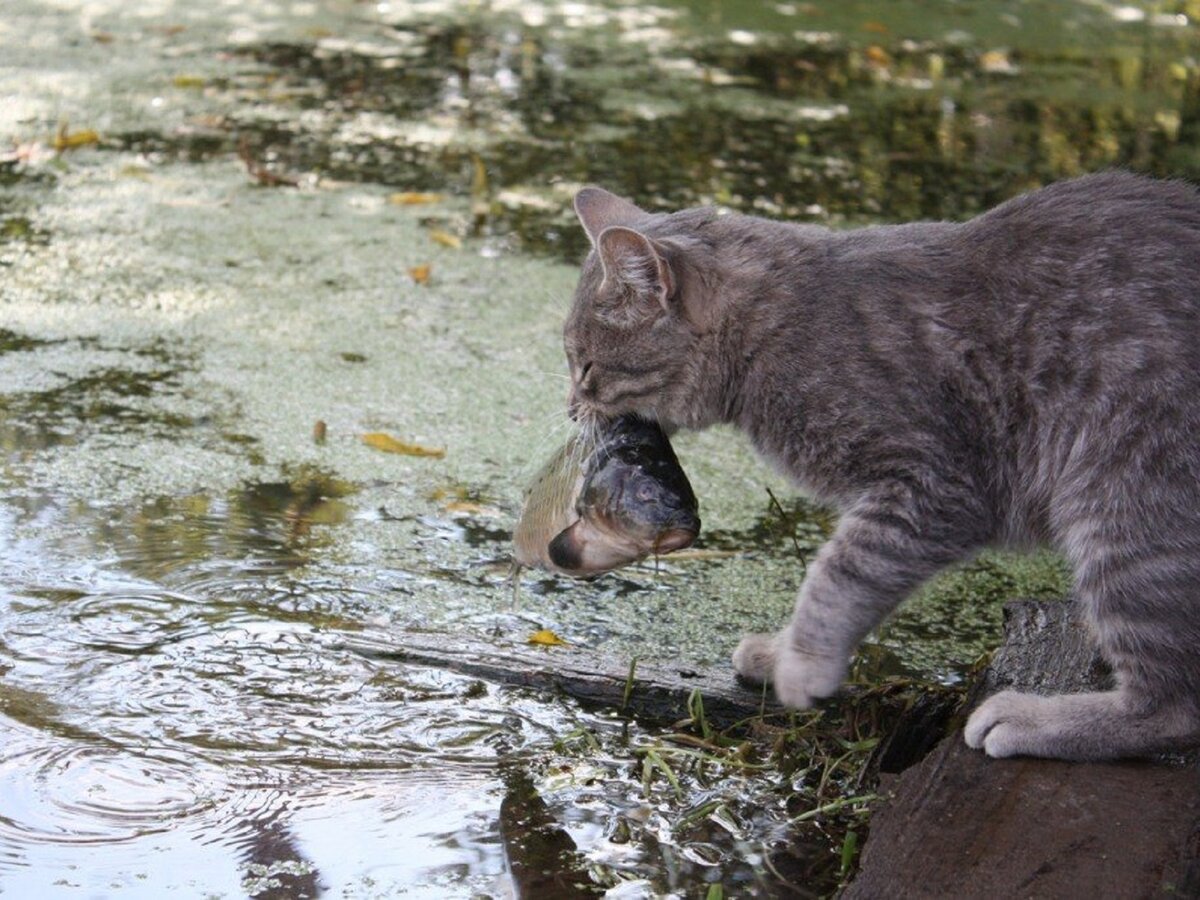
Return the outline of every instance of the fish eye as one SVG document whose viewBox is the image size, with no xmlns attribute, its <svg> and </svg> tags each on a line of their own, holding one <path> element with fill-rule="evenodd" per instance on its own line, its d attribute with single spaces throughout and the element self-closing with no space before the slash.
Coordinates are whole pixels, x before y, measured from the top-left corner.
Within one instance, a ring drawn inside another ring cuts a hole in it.
<svg viewBox="0 0 1200 900">
<path fill-rule="evenodd" d="M 656 493 L 654 485 L 648 481 L 643 481 L 637 486 L 636 493 L 636 498 L 642 502 L 648 502 L 653 501 L 656 497 Z"/>
</svg>

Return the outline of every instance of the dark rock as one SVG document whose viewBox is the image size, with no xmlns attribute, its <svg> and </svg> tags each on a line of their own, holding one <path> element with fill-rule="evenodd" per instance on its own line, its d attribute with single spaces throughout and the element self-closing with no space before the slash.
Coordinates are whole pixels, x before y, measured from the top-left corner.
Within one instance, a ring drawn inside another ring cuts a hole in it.
<svg viewBox="0 0 1200 900">
<path fill-rule="evenodd" d="M 1113 897 L 1200 896 L 1200 777 L 1193 757 L 1181 756 L 1152 761 L 1086 764 L 1034 759 L 992 760 L 966 746 L 958 728 L 925 759 L 893 779 L 883 792 L 890 796 L 874 812 L 859 874 L 843 894 L 844 898 L 971 897 Z M 1070 604 L 1022 601 L 1006 607 L 1006 642 L 969 695 L 969 706 L 995 691 L 1009 687 L 1046 693 L 1107 687 L 1110 677 Z"/>
</svg>

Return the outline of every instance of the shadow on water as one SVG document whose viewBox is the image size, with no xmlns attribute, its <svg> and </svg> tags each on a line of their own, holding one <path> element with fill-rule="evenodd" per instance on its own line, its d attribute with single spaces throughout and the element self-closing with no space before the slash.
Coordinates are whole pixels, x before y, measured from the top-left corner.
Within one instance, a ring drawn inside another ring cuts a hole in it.
<svg viewBox="0 0 1200 900">
<path fill-rule="evenodd" d="M 499 816 L 500 830 L 504 845 L 506 863 L 512 875 L 517 897 L 540 897 L 585 898 L 598 896 L 599 890 L 587 875 L 586 862 L 579 854 L 576 843 L 553 816 L 528 773 L 517 766 L 504 766 L 505 795 L 500 805 Z"/>
</svg>

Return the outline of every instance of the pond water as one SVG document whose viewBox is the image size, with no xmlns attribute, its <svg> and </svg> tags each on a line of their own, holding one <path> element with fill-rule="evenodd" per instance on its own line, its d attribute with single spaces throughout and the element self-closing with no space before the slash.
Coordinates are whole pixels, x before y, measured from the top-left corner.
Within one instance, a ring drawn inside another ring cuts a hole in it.
<svg viewBox="0 0 1200 900">
<path fill-rule="evenodd" d="M 702 553 L 578 584 L 526 572 L 510 587 L 507 547 L 523 484 L 566 435 L 560 327 L 584 241 L 568 209 L 575 188 L 599 182 L 653 209 L 700 203 L 830 225 L 966 216 L 1042 182 L 1113 165 L 1200 179 L 1200 6 L 1194 2 L 902 2 L 658 3 L 244 2 L 8 0 L 0 27 L 0 777 L 0 890 L 15 896 L 511 896 L 515 828 L 573 848 L 578 878 L 622 896 L 702 896 L 718 883 L 731 896 L 824 893 L 837 883 L 839 847 L 788 827 L 789 797 L 810 773 L 726 769 L 643 783 L 642 761 L 663 733 L 565 702 L 434 670 L 367 659 L 345 648 L 348 634 L 401 641 L 405 628 L 520 642 L 539 628 L 622 657 L 723 661 L 743 631 L 777 628 L 831 519 L 755 460 L 741 438 L 725 430 L 678 437 L 677 450 L 703 504 Z M 1055 558 L 987 556 L 929 586 L 867 645 L 863 672 L 954 683 L 997 638 L 1000 603 L 1017 596 L 1061 596 L 1068 580 Z M 446 452 L 439 458 L 384 454 L 361 440 L 376 431 Z"/>
</svg>

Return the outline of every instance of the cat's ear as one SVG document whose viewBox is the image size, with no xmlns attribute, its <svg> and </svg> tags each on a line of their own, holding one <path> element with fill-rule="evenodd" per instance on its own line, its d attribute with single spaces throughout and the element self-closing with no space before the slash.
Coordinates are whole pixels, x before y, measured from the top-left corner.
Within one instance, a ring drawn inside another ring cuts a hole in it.
<svg viewBox="0 0 1200 900">
<path fill-rule="evenodd" d="M 574 199 L 574 209 L 591 243 L 595 246 L 601 233 L 606 229 L 615 225 L 634 225 L 648 214 L 632 203 L 599 187 L 589 186 L 578 191 Z"/>
<path fill-rule="evenodd" d="M 658 301 L 664 311 L 669 310 L 671 298 L 675 295 L 675 278 L 669 263 L 661 249 L 650 239 L 634 229 L 622 226 L 612 226 L 603 230 L 596 240 L 596 248 L 603 267 L 605 283 L 619 284 L 626 295 L 639 298 L 652 298 Z"/>
</svg>

